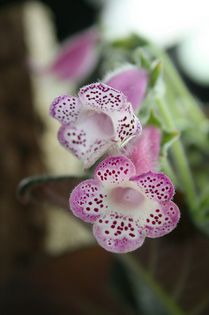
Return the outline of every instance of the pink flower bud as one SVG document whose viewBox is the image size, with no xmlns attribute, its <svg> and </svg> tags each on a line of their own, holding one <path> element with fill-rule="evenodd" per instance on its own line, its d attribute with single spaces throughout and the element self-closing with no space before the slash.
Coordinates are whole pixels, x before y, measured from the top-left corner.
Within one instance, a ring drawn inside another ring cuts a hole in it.
<svg viewBox="0 0 209 315">
<path fill-rule="evenodd" d="M 124 69 L 122 69 L 118 72 L 107 77 L 105 81 L 106 84 L 122 92 L 126 95 L 128 101 L 131 103 L 134 110 L 136 112 L 138 111 L 141 105 L 145 95 L 148 82 L 148 77 L 147 73 L 144 69 L 140 69 L 134 66 L 131 66 Z"/>
</svg>

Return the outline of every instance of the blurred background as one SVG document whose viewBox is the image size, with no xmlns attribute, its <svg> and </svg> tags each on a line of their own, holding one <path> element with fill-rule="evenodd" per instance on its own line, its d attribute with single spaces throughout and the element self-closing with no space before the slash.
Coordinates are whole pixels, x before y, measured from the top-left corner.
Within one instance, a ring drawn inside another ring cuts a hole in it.
<svg viewBox="0 0 209 315">
<path fill-rule="evenodd" d="M 109 282 L 108 273 L 114 269 L 113 256 L 95 246 L 91 234 L 66 212 L 57 207 L 40 202 L 23 205 L 17 200 L 16 191 L 18 183 L 25 177 L 39 174 L 64 175 L 81 175 L 81 166 L 78 161 L 61 147 L 56 140 L 57 124 L 48 116 L 48 108 L 53 98 L 62 93 L 69 93 L 75 90 L 75 84 L 66 80 L 58 80 L 52 76 L 42 76 L 33 66 L 43 67 L 51 62 L 58 51 L 60 44 L 73 34 L 98 23 L 103 30 L 105 39 L 109 40 L 127 35 L 133 32 L 146 36 L 166 50 L 172 59 L 188 87 L 196 98 L 202 102 L 206 110 L 209 99 L 209 2 L 202 0 L 195 2 L 178 0 L 174 1 L 160 0 L 156 2 L 148 0 L 144 2 L 137 0 L 92 0 L 60 1 L 56 0 L 34 1 L 0 1 L 0 124 L 1 128 L 0 139 L 1 150 L 0 161 L 1 178 L 0 193 L 0 315 L 19 314 L 92 314 L 145 314 L 142 310 L 133 312 L 134 299 L 129 291 L 128 303 L 122 304 L 115 296 L 115 286 L 111 284 L 111 290 L 107 289 Z M 142 260 L 146 261 L 149 250 L 153 243 L 148 243 L 147 248 L 142 250 L 143 254 Z M 126 276 L 123 283 L 125 295 L 128 287 Z M 92 296 L 95 296 L 96 306 L 92 303 Z M 112 304 L 111 309 L 106 309 L 107 304 Z M 97 287 L 98 282 L 105 284 Z M 118 276 L 116 283 L 121 282 Z M 91 249 L 85 249 L 88 244 Z"/>
</svg>

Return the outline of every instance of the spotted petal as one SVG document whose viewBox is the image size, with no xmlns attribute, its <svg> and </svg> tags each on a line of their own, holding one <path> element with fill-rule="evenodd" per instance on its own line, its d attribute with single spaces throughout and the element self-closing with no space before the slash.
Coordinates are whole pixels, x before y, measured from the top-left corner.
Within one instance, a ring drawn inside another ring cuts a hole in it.
<svg viewBox="0 0 209 315">
<path fill-rule="evenodd" d="M 102 161 L 97 167 L 95 171 L 95 178 L 99 179 L 103 184 L 104 185 L 108 186 L 113 184 L 113 185 L 117 184 L 116 185 L 120 184 L 124 182 L 128 182 L 130 177 L 135 175 L 135 168 L 133 164 L 129 159 L 124 156 L 112 156 L 114 157 L 109 157 Z"/>
<path fill-rule="evenodd" d="M 148 172 L 143 174 L 139 176 L 133 177 L 131 179 L 132 182 L 135 183 L 140 190 L 147 198 L 156 200 L 157 201 L 161 202 L 171 200 L 174 194 L 174 187 L 171 181 L 165 174 L 161 173 L 155 173 L 150 171 Z"/>
<path fill-rule="evenodd" d="M 138 228 L 135 221 L 130 217 L 115 213 L 111 213 L 106 215 L 105 215 L 99 219 L 94 223 L 93 229 L 93 233 L 97 241 L 102 247 L 111 252 L 120 253 L 124 253 L 132 251 L 138 248 L 143 244 L 145 237 L 144 233 L 142 229 Z"/>
<path fill-rule="evenodd" d="M 105 112 L 110 112 L 122 110 L 126 107 L 127 100 L 124 94 L 121 92 L 112 88 L 109 86 L 102 83 L 95 83 L 86 86 L 80 89 L 79 96 L 80 99 L 82 103 L 90 109 L 93 109 L 99 111 Z"/>
<path fill-rule="evenodd" d="M 107 117 L 103 117 L 104 114 L 92 113 L 88 118 L 86 115 L 85 119 L 81 119 L 76 125 L 62 125 L 59 130 L 58 135 L 59 142 L 67 149 L 73 152 L 75 156 L 82 160 L 84 162 L 84 166 L 87 167 L 91 166 L 98 158 L 102 156 L 105 152 L 112 144 L 111 139 L 113 132 L 112 123 Z"/>
<path fill-rule="evenodd" d="M 64 96 L 59 96 L 55 98 L 50 107 L 50 114 L 53 118 L 57 119 L 60 123 L 64 124 L 68 124 L 71 122 L 75 122 L 77 119 L 81 108 L 81 104 L 78 98 L 73 96 L 63 95 Z"/>
<path fill-rule="evenodd" d="M 180 217 L 180 213 L 179 209 L 175 203 L 171 201 L 167 202 L 166 202 L 159 204 L 159 206 L 152 209 L 154 210 L 150 211 L 147 211 L 146 214 L 145 223 L 144 227 L 145 227 L 146 236 L 152 238 L 160 237 L 165 235 L 172 231 L 175 228 L 179 221 Z"/>
<path fill-rule="evenodd" d="M 106 79 L 105 83 L 112 87 L 121 91 L 125 94 L 128 100 L 132 105 L 135 111 L 136 112 L 137 112 L 141 105 L 144 98 L 147 86 L 148 81 L 148 77 L 147 72 L 143 69 L 139 69 L 136 67 L 129 67 L 125 69 L 123 69 L 116 73 L 114 73 Z"/>
<path fill-rule="evenodd" d="M 107 196 L 103 190 L 100 183 L 96 180 L 92 179 L 89 179 L 82 182 L 72 191 L 69 202 L 70 202 L 70 207 L 74 215 L 78 217 L 84 221 L 92 223 L 96 221 L 108 208 L 107 202 L 106 200 Z"/>
<path fill-rule="evenodd" d="M 116 142 L 122 143 L 124 142 L 131 137 L 138 135 L 139 137 L 141 134 L 142 128 L 140 122 L 136 116 L 135 115 L 132 108 L 131 104 L 127 103 L 127 106 L 125 110 L 121 111 L 114 111 L 110 116 L 112 119 L 115 132 L 115 136 L 114 138 Z"/>
</svg>

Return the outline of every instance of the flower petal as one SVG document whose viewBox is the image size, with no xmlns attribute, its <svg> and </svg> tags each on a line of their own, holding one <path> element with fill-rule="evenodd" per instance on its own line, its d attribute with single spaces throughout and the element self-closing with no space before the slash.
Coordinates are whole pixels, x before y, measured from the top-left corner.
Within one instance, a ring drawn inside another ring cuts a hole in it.
<svg viewBox="0 0 209 315">
<path fill-rule="evenodd" d="M 171 181 L 165 174 L 161 173 L 155 173 L 150 171 L 144 174 L 134 177 L 133 176 L 130 180 L 136 184 L 139 188 L 142 193 L 146 195 L 147 198 L 157 200 L 155 201 L 161 202 L 171 200 L 174 194 L 174 187 Z"/>
<path fill-rule="evenodd" d="M 153 126 L 149 126 L 144 128 L 143 127 L 143 132 L 141 136 L 136 137 L 130 140 L 130 141 L 123 149 L 124 154 L 130 159 L 131 159 L 134 164 L 136 168 L 136 173 L 139 175 L 147 172 L 151 170 L 155 170 L 157 168 L 158 164 L 160 150 L 160 146 L 161 134 L 159 129 Z"/>
<path fill-rule="evenodd" d="M 60 123 L 65 124 L 76 121 L 81 108 L 81 104 L 78 98 L 73 96 L 63 95 L 64 96 L 59 96 L 55 98 L 50 107 L 50 114 L 53 118 L 57 119 Z"/>
<path fill-rule="evenodd" d="M 101 157 L 112 144 L 111 140 L 104 134 L 98 130 L 94 124 L 87 120 L 81 125 L 74 126 L 70 125 L 62 125 L 58 132 L 58 139 L 61 144 L 67 149 L 71 151 L 75 156 L 83 161 L 85 167 L 87 168 L 94 164 L 99 157 Z"/>
<path fill-rule="evenodd" d="M 100 183 L 96 180 L 92 179 L 89 179 L 82 182 L 77 186 L 75 188 L 72 192 L 70 196 L 69 203 L 70 201 L 70 207 L 74 215 L 79 218 L 86 222 L 93 223 L 106 211 L 108 207 L 106 199 L 107 196 L 103 190 Z"/>
<path fill-rule="evenodd" d="M 124 253 L 129 252 L 135 250 L 141 246 L 144 242 L 145 236 L 144 232 L 139 228 L 131 217 L 125 216 L 115 213 L 111 213 L 102 217 L 95 222 L 93 226 L 93 233 L 96 239 L 100 246 L 111 252 L 118 253 Z"/>
<path fill-rule="evenodd" d="M 178 222 L 179 222 L 180 217 L 180 213 L 179 209 L 175 203 L 171 201 L 170 201 L 162 203 L 162 204 L 158 207 L 151 212 L 147 212 L 147 216 L 145 225 L 144 225 L 146 233 L 146 236 L 152 238 L 160 237 L 165 235 L 172 231 L 176 227 Z"/>
<path fill-rule="evenodd" d="M 139 69 L 136 67 L 130 67 L 126 69 L 123 69 L 110 77 L 106 79 L 105 83 L 110 86 L 124 93 L 124 94 L 127 98 L 127 99 L 132 105 L 136 113 L 139 109 L 141 104 L 144 98 L 148 82 L 148 77 L 147 72 L 143 69 Z"/>
<path fill-rule="evenodd" d="M 135 115 L 132 108 L 131 104 L 127 104 L 127 106 L 125 110 L 117 111 L 113 112 L 110 117 L 111 117 L 115 131 L 115 135 L 114 140 L 117 142 L 122 143 L 129 139 L 129 138 L 134 136 L 136 135 L 140 135 L 142 130 L 141 124 L 137 117 Z"/>
<path fill-rule="evenodd" d="M 127 101 L 127 100 L 124 94 L 119 91 L 114 89 L 103 83 L 95 83 L 86 86 L 80 89 L 79 95 L 80 101 L 81 99 L 82 104 L 86 105 L 89 109 L 93 109 L 99 111 L 108 112 L 112 112 L 116 110 L 118 111 L 124 109 L 126 105 Z"/>
<path fill-rule="evenodd" d="M 55 74 L 59 77 L 64 80 L 79 80 L 83 79 L 92 71 L 96 64 L 98 60 L 98 53 L 96 47 L 98 41 L 100 36 L 96 28 L 91 28 L 72 37 L 68 41 L 64 43 L 54 61 L 48 70 L 48 72 L 51 72 Z"/>
<path fill-rule="evenodd" d="M 95 171 L 95 178 L 99 179 L 103 184 L 104 185 L 119 184 L 128 181 L 131 176 L 135 175 L 135 168 L 133 164 L 129 159 L 124 156 L 112 156 L 114 157 L 109 157 L 102 161 L 97 167 Z"/>
</svg>

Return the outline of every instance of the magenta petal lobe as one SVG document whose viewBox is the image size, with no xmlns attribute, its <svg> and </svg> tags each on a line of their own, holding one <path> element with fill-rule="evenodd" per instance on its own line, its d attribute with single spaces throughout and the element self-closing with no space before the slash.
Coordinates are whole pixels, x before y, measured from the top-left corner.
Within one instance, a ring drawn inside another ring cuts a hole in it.
<svg viewBox="0 0 209 315">
<path fill-rule="evenodd" d="M 126 109 L 122 112 L 123 111 L 117 112 L 119 111 L 111 113 L 111 118 L 112 118 L 115 130 L 115 140 L 120 142 L 122 143 L 128 139 L 132 137 L 137 135 L 140 136 L 142 129 L 141 123 L 135 115 L 131 106 L 131 104 L 127 104 L 127 105 Z"/>
<path fill-rule="evenodd" d="M 101 217 L 94 223 L 93 228 L 93 233 L 96 239 L 100 246 L 107 250 L 111 252 L 118 253 L 124 253 L 132 251 L 140 247 L 143 243 L 145 238 L 144 231 L 138 227 L 132 218 L 130 217 L 115 213 L 111 213 Z"/>
<path fill-rule="evenodd" d="M 123 182 L 128 181 L 130 177 L 135 175 L 135 168 L 133 164 L 129 159 L 124 156 L 112 156 L 114 157 L 109 157 L 102 161 L 97 167 L 95 171 L 95 178 L 96 178 L 101 181 L 104 185 L 116 184 L 117 185 Z"/>
<path fill-rule="evenodd" d="M 174 229 L 175 229 L 179 221 L 180 217 L 180 213 L 179 209 L 175 203 L 171 201 L 162 203 L 157 209 L 156 209 L 151 213 L 147 216 L 145 228 L 147 237 L 154 238 L 163 236 L 169 233 Z"/>
<path fill-rule="evenodd" d="M 119 90 L 124 93 L 125 96 L 126 94 L 127 99 L 132 105 L 135 111 L 136 112 L 139 108 L 142 102 L 145 95 L 148 82 L 148 77 L 147 72 L 143 69 L 139 69 L 136 67 L 128 67 L 127 69 L 123 69 L 119 72 L 115 74 L 114 74 L 106 80 L 106 84 L 107 84 L 112 87 Z"/>
<path fill-rule="evenodd" d="M 108 86 L 103 83 L 95 83 L 88 85 L 80 89 L 79 96 L 80 99 L 83 104 L 92 109 L 101 111 L 106 112 L 110 112 L 115 110 L 119 110 L 123 109 L 126 104 L 127 101 L 125 95 L 119 91 L 116 90 Z"/>
<path fill-rule="evenodd" d="M 67 124 L 71 122 L 75 122 L 77 120 L 78 116 L 81 106 L 81 104 L 78 98 L 66 95 L 64 95 L 56 98 L 55 98 L 50 107 L 50 115 L 61 123 L 63 124 Z"/>
<path fill-rule="evenodd" d="M 131 181 L 135 182 L 140 189 L 142 193 L 144 193 L 149 199 L 153 199 L 159 202 L 167 201 L 171 199 L 173 199 L 172 198 L 174 194 L 174 187 L 171 181 L 165 174 L 161 173 L 155 173 L 150 171 L 144 174 L 131 178 Z"/>
<path fill-rule="evenodd" d="M 74 215 L 79 218 L 86 222 L 92 223 L 96 221 L 100 216 L 108 210 L 107 197 L 100 184 L 97 180 L 89 179 L 82 182 L 77 186 L 75 188 L 72 192 L 70 196 L 69 203 L 70 201 L 70 207 Z"/>
</svg>

